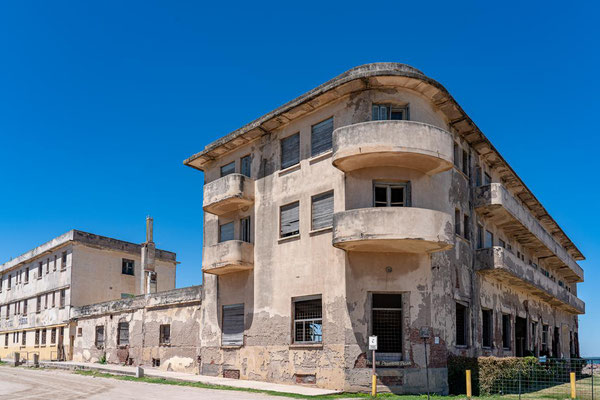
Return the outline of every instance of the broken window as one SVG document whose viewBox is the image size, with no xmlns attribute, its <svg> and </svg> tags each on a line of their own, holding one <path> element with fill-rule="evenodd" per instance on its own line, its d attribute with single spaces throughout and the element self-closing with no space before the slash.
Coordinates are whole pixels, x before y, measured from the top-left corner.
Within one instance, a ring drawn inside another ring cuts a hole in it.
<svg viewBox="0 0 600 400">
<path fill-rule="evenodd" d="M 280 207 L 280 237 L 287 237 L 299 234 L 299 201 Z"/>
<path fill-rule="evenodd" d="M 503 348 L 509 350 L 511 347 L 511 316 L 508 314 L 503 314 L 502 317 L 502 338 Z"/>
<path fill-rule="evenodd" d="M 333 198 L 333 191 L 311 197 L 312 199 L 311 210 L 312 214 L 311 229 L 314 230 L 331 227 L 333 223 L 333 207 L 334 203 Z"/>
<path fill-rule="evenodd" d="M 119 322 L 118 327 L 118 331 L 117 344 L 120 345 L 124 346 L 129 344 L 129 323 L 127 322 Z"/>
<path fill-rule="evenodd" d="M 235 162 L 232 162 L 230 163 L 220 167 L 220 173 L 221 177 L 227 176 L 227 175 L 235 173 Z"/>
<path fill-rule="evenodd" d="M 105 348 L 104 347 L 104 340 L 105 342 L 104 335 L 104 325 L 100 325 L 95 327 L 95 344 L 96 348 L 101 349 Z"/>
<path fill-rule="evenodd" d="M 372 121 L 385 120 L 408 120 L 408 106 L 399 106 L 388 104 L 372 104 Z"/>
<path fill-rule="evenodd" d="M 122 259 L 122 274 L 129 275 L 134 275 L 134 260 L 126 259 Z"/>
<path fill-rule="evenodd" d="M 236 304 L 234 305 L 224 305 L 222 311 L 222 324 L 223 328 L 222 333 L 222 345 L 227 346 L 243 346 L 244 322 L 244 304 Z"/>
<path fill-rule="evenodd" d="M 298 133 L 292 135 L 281 140 L 281 168 L 284 169 L 290 167 L 299 163 L 299 141 L 300 137 Z"/>
<path fill-rule="evenodd" d="M 160 337 L 159 338 L 159 344 L 161 345 L 165 345 L 170 344 L 170 324 L 161 324 L 159 328 Z"/>
<path fill-rule="evenodd" d="M 294 343 L 322 343 L 322 305 L 321 296 L 319 295 L 294 300 L 293 304 L 294 308 Z"/>
<path fill-rule="evenodd" d="M 402 355 L 402 340 L 403 336 L 402 323 L 402 295 L 397 293 L 392 294 L 372 293 L 372 335 L 377 336 L 378 340 L 378 353 L 391 353 L 388 357 L 392 354 L 396 354 L 396 358 L 400 359 Z"/>
<path fill-rule="evenodd" d="M 232 222 L 228 222 L 230 223 L 226 223 L 219 226 L 219 243 L 227 241 L 234 240 L 234 223 Z"/>
<path fill-rule="evenodd" d="M 460 211 L 459 209 L 455 209 L 455 234 L 460 235 L 461 233 L 461 218 Z"/>
<path fill-rule="evenodd" d="M 399 207 L 410 206 L 410 184 L 406 182 L 404 183 L 374 183 L 374 207 Z"/>
<path fill-rule="evenodd" d="M 252 156 L 248 155 L 243 157 L 240 160 L 241 170 L 241 174 L 247 176 L 247 177 L 251 177 L 251 157 Z"/>
<path fill-rule="evenodd" d="M 493 247 L 494 243 L 493 238 L 493 233 L 487 230 L 486 229 L 485 236 L 485 248 L 489 248 Z"/>
<path fill-rule="evenodd" d="M 241 239 L 242 241 L 250 243 L 251 241 L 251 225 L 250 216 L 240 219 L 240 233 Z"/>
<path fill-rule="evenodd" d="M 467 346 L 467 307 L 460 303 L 456 303 L 456 313 L 455 311 L 456 317 L 456 346 Z"/>
<path fill-rule="evenodd" d="M 493 311 L 488 309 L 482 309 L 482 346 L 486 348 L 492 348 L 493 322 Z"/>
<path fill-rule="evenodd" d="M 313 157 L 331 150 L 332 148 L 332 136 L 334 124 L 334 119 L 331 117 L 311 127 L 311 156 Z"/>
</svg>

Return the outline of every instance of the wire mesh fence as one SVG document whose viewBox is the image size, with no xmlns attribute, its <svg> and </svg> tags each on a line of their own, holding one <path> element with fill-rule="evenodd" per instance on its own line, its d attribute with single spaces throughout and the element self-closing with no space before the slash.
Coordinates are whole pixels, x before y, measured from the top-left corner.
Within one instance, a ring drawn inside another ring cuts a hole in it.
<svg viewBox="0 0 600 400">
<path fill-rule="evenodd" d="M 513 368 L 502 368 L 487 376 L 479 376 L 479 395 L 484 398 L 488 396 L 496 398 L 517 399 L 557 399 L 600 400 L 600 359 L 552 359 L 540 358 L 528 363 L 523 363 Z"/>
</svg>

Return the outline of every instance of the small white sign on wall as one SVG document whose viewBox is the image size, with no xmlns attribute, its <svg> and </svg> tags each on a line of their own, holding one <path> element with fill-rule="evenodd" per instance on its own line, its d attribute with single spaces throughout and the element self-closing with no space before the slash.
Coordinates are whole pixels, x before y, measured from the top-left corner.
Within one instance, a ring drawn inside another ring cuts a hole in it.
<svg viewBox="0 0 600 400">
<path fill-rule="evenodd" d="M 377 336 L 369 336 L 369 350 L 377 350 Z"/>
</svg>

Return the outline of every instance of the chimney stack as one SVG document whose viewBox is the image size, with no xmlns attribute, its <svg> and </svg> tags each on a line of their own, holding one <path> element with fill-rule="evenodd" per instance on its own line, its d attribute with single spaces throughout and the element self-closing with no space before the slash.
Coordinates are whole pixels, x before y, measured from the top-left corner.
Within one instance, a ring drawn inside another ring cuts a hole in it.
<svg viewBox="0 0 600 400">
<path fill-rule="evenodd" d="M 150 243 L 153 242 L 153 218 L 149 216 L 147 216 L 146 219 L 146 243 Z"/>
<path fill-rule="evenodd" d="M 141 263 L 140 286 L 140 294 L 146 294 L 156 292 L 155 256 L 155 245 L 153 241 L 153 218 L 147 215 L 146 220 L 146 241 L 142 243 L 141 252 Z"/>
</svg>

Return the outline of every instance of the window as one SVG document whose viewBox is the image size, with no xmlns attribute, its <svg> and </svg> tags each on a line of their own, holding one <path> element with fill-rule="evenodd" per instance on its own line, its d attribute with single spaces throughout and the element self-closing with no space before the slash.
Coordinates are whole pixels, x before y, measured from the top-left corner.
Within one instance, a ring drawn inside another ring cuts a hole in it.
<svg viewBox="0 0 600 400">
<path fill-rule="evenodd" d="M 82 337 L 83 332 L 83 328 L 82 327 L 78 327 L 77 330 L 77 335 L 78 337 Z"/>
<path fill-rule="evenodd" d="M 46 274 L 49 274 L 50 263 L 50 259 L 48 258 L 46 261 Z"/>
<path fill-rule="evenodd" d="M 282 206 L 280 209 L 280 237 L 287 237 L 299 234 L 299 202 L 295 202 L 288 205 Z"/>
<path fill-rule="evenodd" d="M 219 226 L 219 243 L 227 241 L 234 240 L 234 223 L 232 222 L 228 222 L 230 223 L 226 223 Z"/>
<path fill-rule="evenodd" d="M 470 169 L 469 160 L 470 158 L 467 151 L 463 149 L 462 152 L 462 171 L 465 175 L 470 176 Z"/>
<path fill-rule="evenodd" d="M 47 333 L 46 329 L 42 329 L 41 332 L 41 345 L 45 346 L 46 344 L 46 333 Z"/>
<path fill-rule="evenodd" d="M 486 172 L 485 174 L 484 172 L 484 185 L 490 185 L 492 182 L 491 176 Z"/>
<path fill-rule="evenodd" d="M 312 197 L 311 212 L 312 216 L 311 229 L 314 230 L 331 227 L 333 223 L 333 207 L 334 203 L 333 198 L 333 192 L 323 193 Z"/>
<path fill-rule="evenodd" d="M 42 278 L 43 270 L 43 263 L 40 261 L 38 264 L 38 268 L 37 279 L 41 279 Z"/>
<path fill-rule="evenodd" d="M 485 348 L 492 348 L 493 322 L 493 311 L 485 309 L 482 312 L 482 346 Z"/>
<path fill-rule="evenodd" d="M 61 263 L 61 270 L 62 270 L 66 269 L 67 265 L 67 252 L 65 251 L 62 252 Z"/>
<path fill-rule="evenodd" d="M 459 146 L 455 141 L 454 146 L 454 165 L 458 168 L 460 168 L 460 148 Z"/>
<path fill-rule="evenodd" d="M 7 332 L 5 335 L 5 339 L 4 346 L 7 347 L 8 347 L 9 343 L 9 335 Z"/>
<path fill-rule="evenodd" d="M 170 344 L 170 324 L 161 324 L 159 328 L 160 337 L 159 338 L 159 344 L 161 345 L 165 345 Z"/>
<path fill-rule="evenodd" d="M 542 342 L 541 344 L 542 348 L 542 352 L 544 353 L 545 356 L 548 352 L 548 340 L 549 326 L 546 324 L 545 323 L 542 327 Z"/>
<path fill-rule="evenodd" d="M 27 315 L 28 301 L 29 300 L 24 300 L 23 303 L 23 315 L 25 316 Z"/>
<path fill-rule="evenodd" d="M 475 184 L 477 187 L 481 186 L 482 181 L 481 168 L 479 165 L 476 165 L 475 168 L 476 175 L 475 176 Z"/>
<path fill-rule="evenodd" d="M 402 294 L 390 294 L 372 293 L 372 335 L 378 336 L 378 351 L 382 353 L 397 353 L 401 358 L 402 350 Z"/>
<path fill-rule="evenodd" d="M 29 283 L 29 276 L 30 270 L 28 266 L 25 271 L 25 282 L 26 284 Z"/>
<path fill-rule="evenodd" d="M 60 308 L 64 308 L 65 307 L 66 297 L 66 289 L 61 289 L 60 292 Z"/>
<path fill-rule="evenodd" d="M 232 162 L 230 163 L 220 167 L 220 173 L 221 177 L 227 176 L 227 175 L 235 173 L 235 162 Z"/>
<path fill-rule="evenodd" d="M 240 219 L 240 233 L 241 239 L 242 241 L 250 243 L 251 241 L 251 229 L 250 216 Z"/>
<path fill-rule="evenodd" d="M 410 206 L 410 184 L 408 183 L 374 183 L 374 207 L 399 207 Z"/>
<path fill-rule="evenodd" d="M 134 260 L 126 259 L 122 259 L 122 274 L 134 276 Z"/>
<path fill-rule="evenodd" d="M 8 275 L 7 284 L 7 289 L 9 290 L 11 289 L 11 285 L 12 275 L 10 274 Z"/>
<path fill-rule="evenodd" d="M 129 326 L 128 322 L 119 322 L 118 327 L 118 331 L 117 344 L 120 345 L 128 345 L 129 343 Z"/>
<path fill-rule="evenodd" d="M 57 255 L 54 255 L 53 271 L 56 271 L 57 269 Z"/>
<path fill-rule="evenodd" d="M 470 218 L 466 213 L 463 218 L 464 224 L 463 222 L 464 237 L 466 240 L 470 240 Z"/>
<path fill-rule="evenodd" d="M 531 344 L 531 350 L 533 350 L 533 355 L 535 356 L 539 355 L 537 353 L 537 322 L 533 321 L 531 323 L 531 339 L 532 337 Z"/>
<path fill-rule="evenodd" d="M 224 305 L 222 311 L 222 345 L 227 346 L 243 346 L 244 322 L 244 304 L 237 304 L 235 305 Z"/>
<path fill-rule="evenodd" d="M 509 350 L 511 347 L 511 318 L 509 314 L 503 314 L 502 317 L 502 336 L 503 348 Z"/>
<path fill-rule="evenodd" d="M 493 235 L 491 231 L 486 230 L 485 235 L 485 248 L 488 248 L 493 247 Z"/>
<path fill-rule="evenodd" d="M 242 174 L 248 177 L 251 177 L 251 157 L 252 156 L 248 155 L 243 157 L 240 160 L 241 170 L 241 174 Z"/>
<path fill-rule="evenodd" d="M 292 135 L 281 140 L 281 168 L 284 169 L 290 167 L 299 163 L 299 133 L 297 133 Z"/>
<path fill-rule="evenodd" d="M 97 349 L 103 349 L 104 347 L 104 340 L 105 342 L 104 335 L 104 325 L 100 325 L 95 327 L 95 345 Z"/>
<path fill-rule="evenodd" d="M 305 298 L 294 301 L 294 343 L 322 343 L 322 303 L 320 295 L 313 298 Z"/>
<path fill-rule="evenodd" d="M 27 331 L 23 331 L 21 336 L 22 338 L 22 346 L 26 346 Z"/>
<path fill-rule="evenodd" d="M 56 304 L 55 301 L 55 292 L 52 292 L 51 296 L 52 298 L 52 308 L 54 308 Z"/>
<path fill-rule="evenodd" d="M 332 148 L 332 137 L 334 122 L 333 117 L 312 126 L 311 129 L 311 155 L 313 157 L 331 150 Z"/>
<path fill-rule="evenodd" d="M 499 238 L 498 240 L 499 242 L 499 246 L 503 248 L 507 247 L 506 246 L 506 245 L 505 241 Z"/>
<path fill-rule="evenodd" d="M 460 303 L 456 303 L 456 346 L 467 346 L 467 307 Z"/>
<path fill-rule="evenodd" d="M 52 328 L 51 331 L 51 335 L 50 342 L 51 344 L 55 344 L 56 342 L 56 328 Z"/>
<path fill-rule="evenodd" d="M 372 104 L 372 121 L 383 120 L 408 120 L 408 106 L 398 106 L 387 104 Z"/>
<path fill-rule="evenodd" d="M 455 209 L 455 234 L 460 235 L 461 233 L 461 218 L 460 211 L 459 209 Z"/>
</svg>

